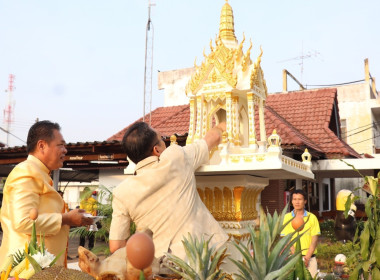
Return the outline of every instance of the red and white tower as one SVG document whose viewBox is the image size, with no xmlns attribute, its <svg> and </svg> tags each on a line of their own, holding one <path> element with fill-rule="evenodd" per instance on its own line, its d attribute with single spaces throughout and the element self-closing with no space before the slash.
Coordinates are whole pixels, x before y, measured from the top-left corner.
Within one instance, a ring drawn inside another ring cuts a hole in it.
<svg viewBox="0 0 380 280">
<path fill-rule="evenodd" d="M 14 108 L 13 101 L 12 97 L 14 89 L 15 89 L 14 84 L 15 75 L 13 74 L 9 74 L 9 82 L 8 89 L 6 90 L 8 94 L 8 102 L 5 109 L 4 110 L 4 120 L 7 137 L 6 141 L 6 145 L 9 146 L 9 137 L 12 121 L 13 123 L 13 114 Z"/>
</svg>

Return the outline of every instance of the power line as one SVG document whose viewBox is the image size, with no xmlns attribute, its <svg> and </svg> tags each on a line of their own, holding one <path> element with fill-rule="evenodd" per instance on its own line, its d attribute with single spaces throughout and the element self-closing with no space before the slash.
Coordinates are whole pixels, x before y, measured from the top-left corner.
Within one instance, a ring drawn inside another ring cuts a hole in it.
<svg viewBox="0 0 380 280">
<path fill-rule="evenodd" d="M 344 137 L 349 137 L 360 133 L 373 128 L 373 125 L 371 125 L 371 126 L 360 131 L 347 135 Z"/>
<path fill-rule="evenodd" d="M 370 140 L 380 137 L 380 134 L 378 135 L 364 140 L 349 144 L 350 146 L 356 144 L 364 142 Z"/>
<path fill-rule="evenodd" d="M 348 134 L 346 133 L 351 132 L 365 127 L 370 126 L 371 129 L 375 124 L 376 124 L 380 123 L 380 121 L 378 122 L 373 122 L 373 123 L 361 126 L 358 127 L 350 130 L 346 130 L 348 131 L 341 133 L 344 134 Z"/>
<path fill-rule="evenodd" d="M 8 134 L 9 135 L 10 135 L 16 138 L 26 144 L 26 142 L 22 139 L 15 135 L 5 129 L 1 127 L 0 126 L 0 130 L 1 130 Z"/>
<path fill-rule="evenodd" d="M 349 82 L 341 83 L 334 84 L 320 85 L 309 85 L 305 84 L 305 87 L 309 86 L 314 87 L 326 87 L 337 86 L 351 84 L 365 81 L 363 78 L 362 80 L 358 80 Z"/>
</svg>

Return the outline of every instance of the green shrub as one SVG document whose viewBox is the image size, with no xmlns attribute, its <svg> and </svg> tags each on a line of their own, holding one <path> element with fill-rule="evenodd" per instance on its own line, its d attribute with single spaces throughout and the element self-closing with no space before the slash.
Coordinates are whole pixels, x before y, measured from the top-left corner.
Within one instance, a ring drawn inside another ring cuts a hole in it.
<svg viewBox="0 0 380 280">
<path fill-rule="evenodd" d="M 321 237 L 325 237 L 324 238 L 333 242 L 337 241 L 336 238 L 334 229 L 335 225 L 335 221 L 331 219 L 329 219 L 320 223 L 321 235 Z"/>
<path fill-rule="evenodd" d="M 353 243 L 351 242 L 344 243 L 337 241 L 335 242 L 319 243 L 317 246 L 317 252 L 316 256 L 319 264 L 319 269 L 322 271 L 328 272 L 332 272 L 334 265 L 335 256 L 339 254 L 343 254 L 348 257 L 351 252 L 353 249 Z"/>
</svg>

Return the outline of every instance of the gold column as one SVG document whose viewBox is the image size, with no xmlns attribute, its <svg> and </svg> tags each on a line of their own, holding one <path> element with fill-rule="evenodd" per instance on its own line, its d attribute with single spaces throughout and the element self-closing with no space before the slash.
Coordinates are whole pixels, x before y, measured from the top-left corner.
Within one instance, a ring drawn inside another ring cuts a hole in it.
<svg viewBox="0 0 380 280">
<path fill-rule="evenodd" d="M 265 101 L 261 98 L 260 97 L 259 108 L 259 114 L 260 132 L 260 140 L 262 141 L 266 141 L 266 133 L 265 126 L 264 111 Z"/>
<path fill-rule="evenodd" d="M 208 129 L 207 123 L 208 121 L 208 116 L 207 118 L 208 112 L 207 102 L 204 99 L 202 102 L 202 133 L 201 131 L 202 139 L 205 136 Z"/>
<path fill-rule="evenodd" d="M 252 92 L 248 92 L 247 95 L 248 110 L 248 114 L 249 138 L 249 145 L 255 145 L 256 143 L 255 121 L 255 107 L 254 96 Z"/>
<path fill-rule="evenodd" d="M 239 98 L 238 96 L 234 96 L 233 98 L 232 96 L 232 106 L 233 114 L 232 118 L 233 122 L 233 134 L 234 144 L 237 146 L 241 145 L 240 144 L 240 137 L 239 121 L 238 102 Z"/>
<path fill-rule="evenodd" d="M 188 135 L 186 142 L 188 144 L 192 143 L 193 141 L 194 134 L 195 128 L 194 126 L 195 122 L 196 110 L 195 101 L 194 97 L 191 97 L 189 101 L 190 105 L 190 121 Z"/>
<path fill-rule="evenodd" d="M 196 108 L 197 108 L 196 112 L 197 116 L 196 123 L 196 130 L 195 128 L 196 133 L 194 139 L 194 140 L 201 139 L 201 135 L 202 131 L 201 132 L 202 126 L 202 110 L 203 112 L 202 103 L 202 96 L 197 96 L 196 100 L 197 102 Z"/>
<path fill-rule="evenodd" d="M 226 92 L 226 130 L 228 134 L 228 138 L 229 142 L 232 142 L 233 138 L 232 133 L 232 93 L 230 92 Z"/>
</svg>

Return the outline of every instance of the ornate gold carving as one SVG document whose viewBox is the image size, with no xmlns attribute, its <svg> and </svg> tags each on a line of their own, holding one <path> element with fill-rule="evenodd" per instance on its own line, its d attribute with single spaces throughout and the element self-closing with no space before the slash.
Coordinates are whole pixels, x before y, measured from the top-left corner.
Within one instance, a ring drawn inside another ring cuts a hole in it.
<svg viewBox="0 0 380 280">
<path fill-rule="evenodd" d="M 214 209 L 213 204 L 213 191 L 209 188 L 205 188 L 205 204 L 208 209 L 213 216 Z"/>
<path fill-rule="evenodd" d="M 280 147 L 281 143 L 281 139 L 279 135 L 277 133 L 275 128 L 272 133 L 268 138 L 267 141 L 269 146 L 276 147 Z"/>
<path fill-rule="evenodd" d="M 231 6 L 226 2 L 222 8 L 221 14 L 220 17 L 219 38 L 226 40 L 229 40 L 236 41 L 236 38 L 234 32 L 234 21 L 233 12 Z"/>
<path fill-rule="evenodd" d="M 223 217 L 223 196 L 222 192 L 218 187 L 214 188 L 215 205 L 214 210 L 214 218 L 217 220 L 221 220 Z"/>
<path fill-rule="evenodd" d="M 238 243 L 242 241 L 248 240 L 250 238 L 250 234 L 249 233 L 241 234 L 234 234 L 228 233 L 229 238 L 228 241 L 234 241 L 234 240 L 238 242 Z"/>
<path fill-rule="evenodd" d="M 252 156 L 254 155 L 248 155 L 243 157 L 245 162 L 252 162 L 254 157 Z"/>
<path fill-rule="evenodd" d="M 236 155 L 230 155 L 230 157 L 229 157 L 232 163 L 238 163 L 240 160 L 240 156 Z"/>
<path fill-rule="evenodd" d="M 251 65 L 252 61 L 251 62 L 250 54 L 252 47 L 252 42 L 250 39 L 250 46 L 247 51 L 243 58 L 242 63 L 242 71 L 245 72 L 248 68 L 249 65 Z"/>
<path fill-rule="evenodd" d="M 232 197 L 232 192 L 228 187 L 224 187 L 223 190 L 223 204 L 224 208 L 223 215 L 224 217 L 221 219 L 224 220 L 229 221 L 234 220 L 233 202 Z"/>
<path fill-rule="evenodd" d="M 254 65 L 254 69 L 252 70 L 251 77 L 251 88 L 258 87 L 262 92 L 263 96 L 261 97 L 266 98 L 267 94 L 267 89 L 266 82 L 264 78 L 264 74 L 261 68 L 261 59 L 263 52 L 262 48 L 260 46 L 261 52 Z"/>
<path fill-rule="evenodd" d="M 188 144 L 192 143 L 194 135 L 194 127 L 195 121 L 194 119 L 196 115 L 196 111 L 195 102 L 194 98 L 190 98 L 189 102 L 190 104 L 190 120 L 188 136 L 186 142 Z"/>
<path fill-rule="evenodd" d="M 236 221 L 240 222 L 242 219 L 241 203 L 242 193 L 244 189 L 244 187 L 240 187 L 235 187 L 233 190 L 234 195 L 235 211 L 235 217 Z"/>
<path fill-rule="evenodd" d="M 261 162 L 265 160 L 265 155 L 263 154 L 261 155 L 256 155 L 256 160 L 259 162 Z"/>
<path fill-rule="evenodd" d="M 226 131 L 225 130 L 222 134 L 222 143 L 224 144 L 228 142 L 228 132 Z"/>
<path fill-rule="evenodd" d="M 199 188 L 197 188 L 198 193 L 203 203 L 205 204 L 205 194 L 203 190 Z"/>
<path fill-rule="evenodd" d="M 311 162 L 311 158 L 312 158 L 311 154 L 309 153 L 307 147 L 304 152 L 301 156 L 303 162 Z"/>
<path fill-rule="evenodd" d="M 172 135 L 171 137 L 170 135 L 170 143 L 171 141 L 170 145 L 175 145 L 179 143 L 176 141 L 177 139 L 176 135 Z"/>
</svg>

